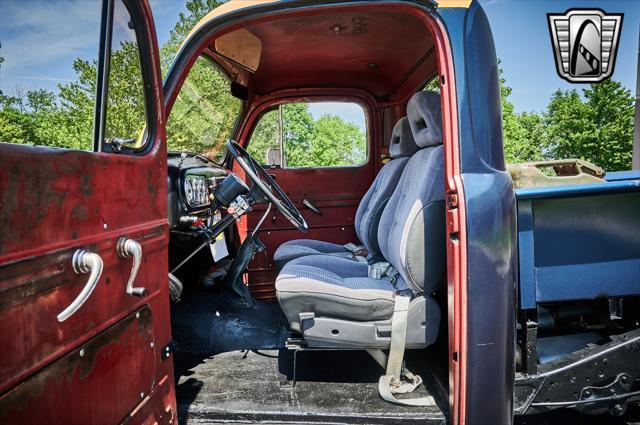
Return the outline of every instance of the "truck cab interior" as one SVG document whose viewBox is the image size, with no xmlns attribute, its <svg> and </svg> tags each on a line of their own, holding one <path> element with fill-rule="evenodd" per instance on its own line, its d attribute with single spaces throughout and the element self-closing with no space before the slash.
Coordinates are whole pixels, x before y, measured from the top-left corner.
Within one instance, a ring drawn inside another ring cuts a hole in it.
<svg viewBox="0 0 640 425">
<path fill-rule="evenodd" d="M 447 77 L 439 72 L 431 16 L 408 4 L 400 7 L 344 5 L 249 18 L 227 24 L 210 25 L 226 5 L 215 10 L 193 29 L 165 82 L 168 121 L 170 256 L 173 338 L 177 341 L 176 368 L 179 409 L 184 417 L 206 417 L 208 408 L 219 414 L 241 399 L 248 412 L 269 409 L 274 419 L 307 411 L 321 416 L 338 408 L 346 417 L 424 419 L 425 413 L 443 421 L 448 410 L 448 353 L 445 222 L 445 162 L 440 84 Z M 396 321 L 397 298 L 406 299 L 406 333 L 400 353 L 409 348 L 402 370 L 410 373 L 421 405 L 410 407 L 387 403 L 377 396 L 378 380 L 384 374 Z M 211 118 L 211 129 L 188 128 L 193 136 L 205 140 L 196 152 L 171 147 L 190 146 L 171 125 L 176 116 L 209 114 L 213 95 L 237 106 L 237 118 Z M 221 81 L 226 93 L 210 93 L 203 79 Z M 292 391 L 298 393 L 294 400 L 282 401 Z M 217 128 L 231 131 L 220 138 Z M 327 145 L 337 154 L 329 158 Z"/>
<path fill-rule="evenodd" d="M 149 1 L 103 0 L 90 25 L 83 14 L 58 27 L 95 27 L 97 59 L 73 62 L 80 79 L 59 86 L 60 94 L 37 90 L 27 100 L 49 93 L 44 110 L 25 110 L 17 97 L 1 97 L 2 129 L 0 155 L 0 343 L 8 348 L 0 358 L 0 422 L 49 423 L 205 423 L 512 423 L 517 416 L 569 409 L 585 414 L 621 415 L 640 398 L 640 174 L 637 170 L 610 172 L 578 158 L 505 165 L 498 63 L 488 20 L 478 1 L 229 0 L 201 19 L 186 37 L 164 79 Z M 28 18 L 17 1 L 13 12 Z M 21 131 L 30 122 L 34 132 Z"/>
</svg>

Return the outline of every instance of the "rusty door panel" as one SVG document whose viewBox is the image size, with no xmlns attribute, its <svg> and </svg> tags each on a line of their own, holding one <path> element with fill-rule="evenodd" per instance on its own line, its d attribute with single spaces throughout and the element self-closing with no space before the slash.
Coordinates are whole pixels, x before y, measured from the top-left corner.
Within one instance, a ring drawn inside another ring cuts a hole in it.
<svg viewBox="0 0 640 425">
<path fill-rule="evenodd" d="M 149 397 L 157 397 L 145 404 L 165 412 L 175 411 L 175 404 L 172 360 L 164 360 L 160 353 L 171 341 L 168 284 L 167 161 L 163 98 L 159 54 L 151 10 L 147 0 L 126 1 L 136 30 L 144 80 L 147 126 L 145 148 L 135 154 L 129 152 L 118 154 L 0 143 L 0 345 L 4 348 L 0 354 L 0 423 L 117 423 L 127 418 Z M 104 269 L 95 289 L 84 305 L 64 322 L 58 322 L 56 316 L 74 300 L 86 283 L 89 274 L 75 274 L 70 260 L 77 249 L 90 250 L 102 258 Z M 126 286 L 132 267 L 132 258 L 122 259 L 117 256 L 116 243 L 122 236 L 139 241 L 142 248 L 142 262 L 134 285 L 146 287 L 148 294 L 138 297 L 126 294 Z M 160 414 L 165 420 L 173 415 Z M 161 391 L 160 383 L 169 389 Z"/>
<path fill-rule="evenodd" d="M 145 301 L 125 293 L 125 286 L 131 270 L 131 259 L 120 259 L 116 253 L 116 240 L 123 235 L 138 241 L 142 245 L 143 259 L 135 284 L 149 289 L 151 298 L 158 295 L 158 282 L 166 281 L 164 269 L 156 267 L 145 267 L 149 260 L 157 257 L 165 264 L 167 260 L 163 250 L 166 245 L 167 227 L 165 223 L 148 229 L 133 229 L 123 232 L 112 232 L 103 240 L 57 251 L 50 254 L 0 266 L 0 323 L 10 324 L 12 332 L 0 332 L 0 346 L 13 347 L 11 355 L 0 356 L 0 394 L 66 351 L 70 347 L 76 346 L 119 320 Z M 84 248 L 100 254 L 105 264 L 103 273 L 92 295 L 76 314 L 63 323 L 56 321 L 56 315 L 74 299 L 86 282 L 88 274 L 76 275 L 71 268 L 71 258 L 76 248 Z"/>
<path fill-rule="evenodd" d="M 0 143 L 0 344 L 6 348 L 0 355 L 0 398 L 8 397 L 28 380 L 40 375 L 51 366 L 101 332 L 105 332 L 136 309 L 147 304 L 153 312 L 152 331 L 156 353 L 171 342 L 167 277 L 168 269 L 167 177 L 166 147 L 158 139 L 146 155 L 132 156 L 76 151 Z M 62 399 L 75 397 L 75 390 L 63 385 L 47 384 L 40 396 L 21 399 L 23 411 L 11 410 L 9 423 L 21 423 L 19 419 L 32 410 L 45 412 L 37 423 L 52 423 L 46 417 L 57 418 L 63 423 L 78 422 L 86 412 L 84 406 L 62 403 Z M 73 301 L 87 281 L 88 274 L 77 275 L 72 269 L 71 258 L 76 249 L 85 249 L 99 254 L 104 262 L 104 269 L 96 288 L 83 306 L 66 321 L 59 323 L 56 316 Z M 116 242 L 122 236 L 137 240 L 142 246 L 142 263 L 134 285 L 146 287 L 148 294 L 142 298 L 128 295 L 125 290 L 133 260 L 117 257 Z M 99 392 L 93 392 L 94 403 L 107 403 L 94 406 L 96 413 L 105 408 L 122 415 L 110 422 L 119 422 L 142 401 L 139 388 L 132 392 L 113 388 L 118 394 L 106 396 Z M 133 363 L 125 348 L 109 352 L 111 363 L 95 372 L 109 383 L 112 376 L 137 375 L 139 366 Z M 173 395 L 173 364 L 157 355 L 148 359 L 155 384 L 167 379 Z M 166 408 L 175 410 L 175 397 L 160 400 Z M 67 407 L 66 413 L 56 409 L 58 405 Z M 164 138 L 164 125 L 158 137 Z M 4 415 L 8 403 L 0 411 Z"/>
<path fill-rule="evenodd" d="M 166 155 L 162 152 L 154 152 L 145 156 L 120 156 L 111 154 L 73 151 L 62 149 L 15 145 L 0 143 L 0 264 L 28 256 L 36 255 L 75 243 L 87 243 L 82 239 L 91 238 L 127 228 L 133 224 L 146 223 L 156 220 L 166 221 L 167 184 L 166 179 Z"/>
<path fill-rule="evenodd" d="M 152 309 L 145 305 L 122 320 L 47 366 L 0 397 L 0 423 L 46 424 L 93 424 L 118 423 L 151 391 L 155 384 L 157 351 L 154 344 Z M 123 368 L 118 363 L 127 358 L 128 368 Z"/>
</svg>

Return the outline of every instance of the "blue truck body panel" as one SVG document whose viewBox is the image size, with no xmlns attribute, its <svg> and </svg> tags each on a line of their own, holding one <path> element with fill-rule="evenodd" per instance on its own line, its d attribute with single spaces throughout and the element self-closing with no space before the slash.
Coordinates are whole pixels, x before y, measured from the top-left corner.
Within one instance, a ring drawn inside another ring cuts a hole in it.
<svg viewBox="0 0 640 425">
<path fill-rule="evenodd" d="M 467 424 L 486 423 L 489 416 L 492 423 L 508 424 L 512 422 L 514 400 L 516 283 L 517 275 L 516 210 L 515 197 L 510 176 L 506 173 L 502 140 L 502 125 L 498 69 L 493 40 L 487 17 L 477 2 L 473 2 L 469 9 L 455 8 L 439 10 L 449 35 L 454 66 L 460 145 L 460 155 L 466 215 L 467 263 L 467 366 L 466 373 L 468 390 L 465 399 Z"/>
<path fill-rule="evenodd" d="M 640 180 L 616 180 L 600 184 L 547 187 L 517 190 L 518 216 L 519 267 L 520 272 L 519 293 L 520 309 L 535 309 L 538 303 L 636 295 L 640 295 Z"/>
<path fill-rule="evenodd" d="M 628 171 L 607 172 L 605 176 L 605 180 L 610 182 L 614 181 L 627 180 L 640 180 L 640 170 L 626 170 Z"/>
</svg>

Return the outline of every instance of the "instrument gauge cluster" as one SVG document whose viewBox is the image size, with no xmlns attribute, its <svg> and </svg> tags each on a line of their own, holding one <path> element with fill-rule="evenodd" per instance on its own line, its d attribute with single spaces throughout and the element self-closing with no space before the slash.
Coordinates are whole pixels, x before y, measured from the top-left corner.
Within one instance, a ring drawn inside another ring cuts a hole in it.
<svg viewBox="0 0 640 425">
<path fill-rule="evenodd" d="M 210 202 L 209 196 L 210 192 L 208 180 L 207 176 L 189 174 L 185 176 L 184 185 L 185 200 L 190 208 L 196 208 L 208 206 Z"/>
<path fill-rule="evenodd" d="M 212 212 L 212 194 L 216 185 L 226 177 L 228 173 L 225 169 L 194 154 L 178 152 L 169 152 L 168 157 L 168 216 L 170 227 L 174 229 L 184 229 L 189 227 L 191 223 L 198 223 L 208 218 Z"/>
</svg>

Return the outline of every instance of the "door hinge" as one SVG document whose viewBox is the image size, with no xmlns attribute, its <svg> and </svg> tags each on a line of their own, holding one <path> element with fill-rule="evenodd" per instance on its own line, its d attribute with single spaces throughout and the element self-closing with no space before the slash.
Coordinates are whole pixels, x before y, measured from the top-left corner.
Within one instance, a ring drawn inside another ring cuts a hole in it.
<svg viewBox="0 0 640 425">
<path fill-rule="evenodd" d="M 447 201 L 447 208 L 450 210 L 458 207 L 458 196 L 456 192 L 451 191 L 449 192 L 448 192 L 446 197 Z"/>
<path fill-rule="evenodd" d="M 458 211 L 459 201 L 457 193 L 453 191 L 449 191 L 446 196 L 447 210 L 447 216 L 448 226 L 450 234 L 450 238 L 455 241 L 458 237 L 458 234 L 460 227 Z"/>
</svg>

